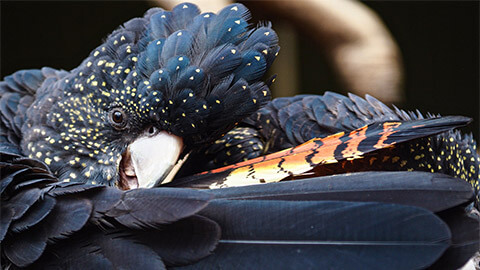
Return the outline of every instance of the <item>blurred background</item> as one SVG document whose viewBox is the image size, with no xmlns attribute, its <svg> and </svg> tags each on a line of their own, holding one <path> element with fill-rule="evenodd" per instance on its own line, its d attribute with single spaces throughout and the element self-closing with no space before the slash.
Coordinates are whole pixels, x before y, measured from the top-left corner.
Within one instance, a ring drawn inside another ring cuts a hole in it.
<svg viewBox="0 0 480 270">
<path fill-rule="evenodd" d="M 252 23 L 269 20 L 279 35 L 281 48 L 280 54 L 272 69 L 271 74 L 279 74 L 272 88 L 274 96 L 288 96 L 304 93 L 322 94 L 326 90 L 342 93 L 353 92 L 363 97 L 366 92 L 383 101 L 405 109 L 449 115 L 464 115 L 474 118 L 474 123 L 463 131 L 472 132 L 479 141 L 480 102 L 479 73 L 479 1 L 377 1 L 323 0 L 271 1 L 240 1 L 252 10 Z M 68 70 L 75 67 L 111 32 L 119 25 L 131 18 L 141 16 L 149 8 L 155 6 L 171 7 L 177 1 L 83 1 L 79 2 L 45 1 L 2 1 L 0 3 L 1 21 L 0 74 L 2 78 L 20 69 L 48 66 Z M 203 10 L 215 12 L 227 0 L 209 1 L 200 4 Z"/>
</svg>

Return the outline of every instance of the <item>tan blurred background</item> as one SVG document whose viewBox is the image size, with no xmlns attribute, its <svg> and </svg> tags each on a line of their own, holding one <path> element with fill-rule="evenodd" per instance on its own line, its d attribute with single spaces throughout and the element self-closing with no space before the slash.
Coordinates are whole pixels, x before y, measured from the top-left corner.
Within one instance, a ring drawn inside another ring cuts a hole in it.
<svg viewBox="0 0 480 270">
<path fill-rule="evenodd" d="M 418 109 L 423 112 L 466 115 L 475 118 L 475 123 L 466 130 L 475 132 L 478 141 L 479 101 L 479 3 L 455 1 L 429 2 L 399 1 L 307 0 L 285 1 L 270 0 L 266 1 L 242 1 L 252 12 L 254 24 L 260 20 L 270 20 L 280 37 L 281 52 L 270 73 L 279 74 L 272 90 L 275 96 L 289 96 L 301 93 L 322 93 L 327 90 L 343 93 L 352 92 L 362 96 L 368 92 L 383 101 L 409 109 Z M 159 4 L 168 9 L 177 1 L 156 1 L 139 1 L 29 2 L 1 1 L 1 36 L 0 73 L 2 77 L 22 68 L 36 68 L 47 65 L 56 68 L 72 69 L 110 32 L 120 24 L 131 18 L 140 16 L 149 8 Z M 230 2 L 226 1 L 201 0 L 199 4 L 204 11 L 216 11 Z"/>
<path fill-rule="evenodd" d="M 362 96 L 368 93 L 388 103 L 402 102 L 404 98 L 402 86 L 402 68 L 400 52 L 396 44 L 378 16 L 370 9 L 359 1 L 353 0 L 306 0 L 298 1 L 271 0 L 267 1 L 244 1 L 243 3 L 252 10 L 254 17 L 273 20 L 275 28 L 280 38 L 281 52 L 270 72 L 278 75 L 278 82 L 272 89 L 276 96 L 290 96 L 301 92 L 300 85 L 300 71 L 297 67 L 302 64 L 298 60 L 300 48 L 298 44 L 298 34 L 308 36 L 316 45 L 317 49 L 325 58 L 343 88 Z M 233 1 L 226 0 L 193 0 L 202 10 L 216 12 Z M 181 0 L 157 0 L 156 3 L 169 9 L 182 2 Z"/>
</svg>

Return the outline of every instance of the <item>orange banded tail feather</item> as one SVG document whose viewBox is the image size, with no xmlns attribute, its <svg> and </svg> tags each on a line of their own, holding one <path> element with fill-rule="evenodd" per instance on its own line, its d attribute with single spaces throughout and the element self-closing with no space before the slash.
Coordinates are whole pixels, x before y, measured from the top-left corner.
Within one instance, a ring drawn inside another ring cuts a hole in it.
<svg viewBox="0 0 480 270">
<path fill-rule="evenodd" d="M 365 154 L 400 143 L 423 137 L 435 135 L 468 124 L 472 119 L 460 116 L 449 116 L 444 117 L 406 121 L 390 121 L 371 124 L 347 133 L 342 132 L 323 138 L 315 138 L 301 145 L 268 155 L 228 166 L 208 171 L 188 177 L 176 180 L 164 186 L 181 186 L 197 188 L 218 188 L 277 182 L 289 177 L 293 177 L 301 175 L 320 165 L 334 163 L 344 160 L 357 159 L 362 158 Z"/>
</svg>

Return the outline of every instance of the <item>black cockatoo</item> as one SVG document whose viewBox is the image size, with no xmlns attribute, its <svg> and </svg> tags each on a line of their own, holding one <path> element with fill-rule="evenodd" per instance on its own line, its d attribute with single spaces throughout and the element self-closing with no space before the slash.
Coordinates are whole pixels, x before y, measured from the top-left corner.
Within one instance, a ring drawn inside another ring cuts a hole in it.
<svg viewBox="0 0 480 270">
<path fill-rule="evenodd" d="M 472 138 L 451 130 L 469 123 L 466 117 L 435 117 L 392 110 L 373 98 L 346 97 L 331 93 L 320 96 L 301 96 L 271 100 L 268 86 L 274 80 L 261 81 L 279 50 L 276 34 L 268 23 L 250 28 L 248 11 L 241 3 L 227 6 L 217 14 L 200 12 L 194 4 L 183 3 L 168 11 L 153 7 L 141 18 L 132 19 L 115 31 L 76 68 L 68 72 L 49 68 L 19 71 L 0 82 L 1 220 L 0 238 L 2 267 L 10 269 L 153 269 L 174 268 L 212 269 L 373 268 L 384 269 L 453 268 L 462 266 L 479 249 L 479 227 L 472 206 L 478 193 L 479 158 Z"/>
</svg>

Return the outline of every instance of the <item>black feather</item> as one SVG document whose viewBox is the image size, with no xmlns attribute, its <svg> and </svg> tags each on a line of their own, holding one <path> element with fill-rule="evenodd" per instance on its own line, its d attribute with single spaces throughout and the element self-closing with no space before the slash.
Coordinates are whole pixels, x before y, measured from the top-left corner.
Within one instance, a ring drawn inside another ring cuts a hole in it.
<svg viewBox="0 0 480 270">
<path fill-rule="evenodd" d="M 13 223 L 11 230 L 16 233 L 20 232 L 29 228 L 37 224 L 43 220 L 50 213 L 54 207 L 56 203 L 56 201 L 53 197 L 49 196 L 44 196 L 42 200 L 37 201 L 28 211 L 23 217 Z"/>
<path fill-rule="evenodd" d="M 9 261 L 17 266 L 21 267 L 25 267 L 37 260 L 43 253 L 46 247 L 48 236 L 40 231 L 19 233 L 14 238 L 10 237 L 2 241 L 2 245 L 9 248 L 2 248 L 2 252 Z"/>
<path fill-rule="evenodd" d="M 216 198 L 243 200 L 283 200 L 300 201 L 339 200 L 363 202 L 371 201 L 378 202 L 403 204 L 420 207 L 436 212 L 451 208 L 472 201 L 473 197 L 471 186 L 463 180 L 441 174 L 434 174 L 422 172 L 362 172 L 358 173 L 345 174 L 311 178 L 304 180 L 299 180 L 231 188 L 207 190 L 208 192 L 214 194 Z"/>
<path fill-rule="evenodd" d="M 44 266 L 48 269 L 96 269 L 93 267 L 102 267 L 99 269 L 134 269 L 138 267 L 142 269 L 166 269 L 160 257 L 153 250 L 146 246 L 136 242 L 132 237 L 131 233 L 123 231 L 104 232 L 86 231 L 82 237 L 74 237 L 67 243 L 55 246 L 50 250 L 38 261 L 38 265 Z"/>
<path fill-rule="evenodd" d="M 200 213 L 217 221 L 222 228 L 222 238 L 214 254 L 188 268 L 193 269 L 294 269 L 353 269 L 363 266 L 372 269 L 384 269 L 387 264 L 389 269 L 415 269 L 427 267 L 440 257 L 449 245 L 450 232 L 446 224 L 429 211 L 414 207 L 388 204 L 353 202 L 336 202 L 332 201 L 316 202 L 254 201 L 242 201 L 216 200 Z M 421 231 L 417 228 L 429 228 Z"/>
<path fill-rule="evenodd" d="M 22 217 L 29 208 L 39 199 L 42 194 L 41 190 L 37 188 L 33 188 L 17 194 L 14 197 L 10 199 L 11 203 L 9 205 L 11 210 L 13 210 L 14 214 L 12 218 L 14 220 L 16 220 Z"/>
<path fill-rule="evenodd" d="M 4 207 L 3 205 L 1 206 L 0 207 L 1 214 L 0 217 L 0 241 L 4 241 L 3 240 L 9 228 L 11 221 L 12 223 L 12 218 L 14 214 L 14 211 L 8 207 Z"/>
<path fill-rule="evenodd" d="M 445 252 L 440 259 L 433 264 L 430 268 L 433 269 L 459 269 L 480 250 L 480 219 L 478 214 L 470 213 L 466 213 L 465 209 L 458 206 L 457 208 L 449 209 L 436 214 L 449 226 L 452 233 L 452 242 L 450 247 Z"/>
<path fill-rule="evenodd" d="M 106 212 L 106 216 L 112 217 L 125 226 L 135 228 L 154 227 L 163 224 L 173 222 L 192 215 L 203 209 L 211 198 L 211 195 L 199 191 L 184 189 L 171 189 L 164 188 L 160 189 L 135 189 L 124 193 L 122 200 L 111 209 Z"/>
<path fill-rule="evenodd" d="M 220 238 L 220 234 L 221 230 L 217 223 L 207 218 L 196 215 L 181 220 L 163 228 L 160 232 L 148 231 L 138 232 L 135 237 L 139 242 L 152 248 L 162 259 L 167 266 L 180 265 L 186 265 L 197 261 L 211 254 L 216 246 Z"/>
<path fill-rule="evenodd" d="M 164 269 L 164 261 L 169 265 L 176 265 L 192 263 L 210 254 L 217 244 L 220 236 L 220 228 L 215 222 L 205 217 L 195 215 L 207 205 L 213 195 L 204 192 L 187 189 L 139 189 L 124 191 L 103 186 L 64 182 L 60 182 L 48 171 L 43 163 L 5 153 L 2 157 L 2 172 L 7 172 L 0 181 L 5 187 L 2 193 L 2 211 L 0 236 L 2 236 L 2 262 L 9 263 L 16 267 L 29 267 L 33 269 L 69 269 L 99 267 L 118 269 L 123 268 L 130 269 L 134 266 L 143 266 L 147 269 Z M 141 253 L 131 258 L 128 256 L 136 252 Z"/>
</svg>

